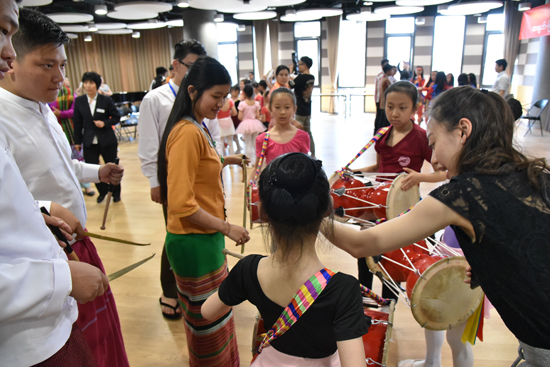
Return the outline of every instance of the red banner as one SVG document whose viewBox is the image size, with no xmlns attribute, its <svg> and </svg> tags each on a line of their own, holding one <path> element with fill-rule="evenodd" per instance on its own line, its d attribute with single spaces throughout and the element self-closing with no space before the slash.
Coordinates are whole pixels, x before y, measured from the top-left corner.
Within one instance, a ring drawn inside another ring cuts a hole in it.
<svg viewBox="0 0 550 367">
<path fill-rule="evenodd" d="M 524 12 L 523 14 L 520 33 L 519 38 L 520 40 L 550 35 L 550 3 L 529 10 Z"/>
</svg>

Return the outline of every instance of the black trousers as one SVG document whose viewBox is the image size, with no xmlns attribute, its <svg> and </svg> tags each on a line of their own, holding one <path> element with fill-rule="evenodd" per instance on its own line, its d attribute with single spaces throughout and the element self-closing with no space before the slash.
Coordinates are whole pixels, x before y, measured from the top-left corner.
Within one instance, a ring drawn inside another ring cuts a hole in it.
<svg viewBox="0 0 550 367">
<path fill-rule="evenodd" d="M 379 105 L 379 103 L 376 103 L 377 112 L 376 113 L 374 131 L 374 135 L 380 128 L 385 127 L 390 125 L 390 124 L 386 116 L 385 109 L 381 109 Z"/>
<path fill-rule="evenodd" d="M 117 156 L 117 149 L 118 145 L 116 144 L 104 147 L 102 147 L 98 144 L 92 144 L 91 146 L 85 147 L 83 152 L 85 163 L 98 164 L 100 163 L 99 159 L 100 155 L 105 163 L 114 163 Z M 100 196 L 101 195 L 105 196 L 108 192 L 108 184 L 101 182 L 95 184 Z M 113 194 L 112 194 L 114 198 L 120 197 L 121 189 L 121 185 L 117 185 L 113 187 Z"/>
<path fill-rule="evenodd" d="M 371 273 L 366 263 L 365 258 L 358 258 L 358 279 L 360 283 L 368 288 L 372 289 L 373 279 L 373 273 Z M 386 298 L 397 300 L 397 296 L 390 290 L 390 288 L 383 284 L 381 297 Z"/>
<path fill-rule="evenodd" d="M 173 272 L 167 256 L 166 250 L 164 244 L 161 259 L 161 272 L 160 276 L 161 282 L 161 286 L 163 291 L 163 295 L 168 298 L 178 299 L 177 285 L 176 283 L 175 276 Z M 167 206 L 163 203 L 163 212 L 166 225 L 167 223 Z"/>
</svg>

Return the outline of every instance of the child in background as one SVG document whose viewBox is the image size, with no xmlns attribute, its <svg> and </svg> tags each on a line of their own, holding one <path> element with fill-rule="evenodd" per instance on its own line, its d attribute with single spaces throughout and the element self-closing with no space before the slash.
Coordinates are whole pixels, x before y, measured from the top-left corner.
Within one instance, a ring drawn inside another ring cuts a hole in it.
<svg viewBox="0 0 550 367">
<path fill-rule="evenodd" d="M 271 115 L 269 111 L 269 105 L 265 105 L 267 106 L 262 107 L 260 113 L 260 120 L 264 125 L 266 128 L 266 130 L 269 126 L 271 121 Z"/>
<path fill-rule="evenodd" d="M 264 320 L 267 329 L 274 325 L 285 308 L 293 299 L 297 290 L 309 279 L 327 279 L 325 289 L 316 289 L 318 296 L 304 312 L 302 316 L 279 338 L 271 341 L 253 362 L 252 367 L 277 366 L 323 367 L 327 366 L 365 367 L 365 356 L 362 337 L 368 329 L 362 306 L 362 298 L 358 281 L 354 277 L 341 273 L 334 273 L 323 266 L 316 253 L 315 244 L 321 223 L 331 211 L 330 187 L 321 162 L 301 153 L 289 153 L 274 160 L 262 173 L 259 180 L 260 214 L 268 224 L 270 239 L 270 256 L 250 255 L 239 261 L 221 285 L 218 292 L 209 297 L 200 310 L 204 319 L 213 319 L 227 312 L 231 305 L 236 305 L 248 300 L 258 308 Z M 279 98 L 288 99 L 284 91 Z M 326 223 L 327 227 L 332 226 L 330 218 Z"/>
<path fill-rule="evenodd" d="M 412 83 L 417 87 L 418 91 L 418 96 L 419 96 L 418 100 L 416 114 L 417 118 L 416 122 L 420 125 L 423 119 L 423 115 L 425 106 L 424 96 L 421 92 L 424 87 L 426 83 L 423 74 L 424 71 L 422 66 L 417 66 L 415 69 L 415 75 L 413 76 Z"/>
<path fill-rule="evenodd" d="M 241 121 L 236 130 L 236 134 L 242 134 L 244 138 L 245 148 L 245 155 L 248 157 L 254 157 L 255 140 L 258 134 L 259 133 L 265 131 L 265 126 L 259 121 L 261 108 L 258 102 L 254 101 L 253 96 L 253 87 L 249 84 L 244 86 L 243 92 L 246 98 L 238 105 L 238 117 Z"/>
<path fill-rule="evenodd" d="M 270 108 L 271 112 L 273 126 L 270 130 L 259 135 L 256 139 L 256 168 L 257 168 L 264 143 L 267 136 L 267 142 L 264 154 L 264 161 L 266 165 L 279 156 L 286 153 L 295 152 L 301 152 L 305 154 L 309 153 L 310 144 L 310 140 L 309 136 L 305 131 L 297 129 L 291 122 L 296 109 L 296 101 L 295 96 L 292 91 L 286 88 L 278 88 L 271 96 Z"/>
<path fill-rule="evenodd" d="M 428 104 L 436 97 L 443 92 L 451 88 L 447 85 L 447 77 L 444 72 L 437 72 L 436 76 L 435 81 L 432 86 L 431 86 L 427 89 L 426 100 Z"/>
<path fill-rule="evenodd" d="M 237 114 L 235 115 L 231 115 L 231 118 L 235 129 L 237 128 L 240 123 L 240 121 L 238 117 L 238 106 L 240 102 L 241 102 L 239 98 L 240 92 L 241 91 L 240 87 L 237 83 L 236 85 L 232 86 L 230 90 L 231 100 L 233 101 L 235 109 L 237 110 Z M 236 153 L 236 154 L 240 154 L 241 152 L 241 148 L 239 138 L 237 134 L 235 133 L 232 138 L 233 142 L 235 142 L 237 148 Z"/>
<path fill-rule="evenodd" d="M 264 108 L 264 100 L 263 93 L 260 92 L 259 84 L 255 82 L 251 84 L 252 85 L 254 89 L 254 93 L 255 95 L 254 100 L 260 103 L 260 107 Z"/>
<path fill-rule="evenodd" d="M 235 127 L 231 118 L 231 116 L 237 116 L 237 111 L 231 98 L 227 98 L 223 106 L 219 111 L 217 117 L 219 125 L 220 131 L 220 135 L 223 146 L 222 148 L 222 152 L 224 151 L 226 146 L 228 149 L 228 154 L 233 155 L 235 154 L 233 146 L 233 137 L 235 134 Z"/>
</svg>

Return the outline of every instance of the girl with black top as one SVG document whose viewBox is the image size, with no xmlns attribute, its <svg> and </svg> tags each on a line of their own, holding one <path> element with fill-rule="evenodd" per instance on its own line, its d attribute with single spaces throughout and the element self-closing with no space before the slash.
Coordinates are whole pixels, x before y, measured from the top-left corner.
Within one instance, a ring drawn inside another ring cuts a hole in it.
<svg viewBox="0 0 550 367">
<path fill-rule="evenodd" d="M 211 296 L 203 305 L 201 311 L 204 318 L 211 319 L 227 311 L 229 307 L 248 300 L 259 309 L 267 328 L 274 324 L 300 287 L 324 266 L 318 258 L 315 248 L 315 243 L 323 218 L 330 213 L 332 206 L 329 183 L 320 162 L 302 153 L 289 153 L 275 159 L 262 173 L 259 181 L 260 207 L 262 219 L 267 222 L 271 242 L 269 246 L 271 256 L 251 255 L 238 262 L 220 288 L 218 293 Z M 365 354 L 361 336 L 367 332 L 368 326 L 364 314 L 359 283 L 354 277 L 341 273 L 336 273 L 312 305 L 288 331 L 263 350 L 252 366 L 358 366 L 365 367 Z M 326 230 L 331 233 L 332 219 L 327 219 Z"/>
<path fill-rule="evenodd" d="M 337 223 L 327 237 L 336 245 L 356 257 L 369 256 L 387 252 L 420 240 L 450 224 L 471 267 L 469 275 L 478 282 L 510 331 L 518 338 L 522 352 L 519 356 L 527 361 L 521 366 L 548 366 L 550 362 L 550 259 L 550 191 L 548 167 L 544 159 L 529 159 L 513 147 L 514 117 L 505 100 L 497 94 L 468 87 L 456 87 L 435 98 L 429 114 L 430 118 L 427 129 L 429 143 L 433 150 L 432 164 L 441 170 L 448 170 L 449 183 L 434 190 L 407 214 L 365 231 L 355 232 Z"/>
</svg>

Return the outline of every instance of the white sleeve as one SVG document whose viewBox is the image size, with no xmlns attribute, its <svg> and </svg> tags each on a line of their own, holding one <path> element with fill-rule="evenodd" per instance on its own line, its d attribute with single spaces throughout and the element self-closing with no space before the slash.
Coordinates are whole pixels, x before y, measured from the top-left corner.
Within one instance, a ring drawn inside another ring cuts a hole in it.
<svg viewBox="0 0 550 367">
<path fill-rule="evenodd" d="M 212 138 L 216 143 L 216 149 L 220 155 L 221 156 L 223 156 L 223 149 L 221 139 L 220 131 L 219 127 L 219 123 L 217 119 L 209 120 L 211 119 L 205 119 L 205 122 L 212 137 Z"/>
<path fill-rule="evenodd" d="M 159 117 L 157 113 L 154 113 L 153 105 L 157 105 L 150 100 L 152 99 L 145 97 L 140 106 L 140 114 L 138 124 L 139 137 L 138 144 L 138 153 L 141 163 L 141 171 L 149 180 L 151 189 L 152 188 L 160 186 L 157 178 L 158 162 L 158 152 L 160 144 L 159 127 Z M 158 105 L 156 109 L 158 110 Z"/>
<path fill-rule="evenodd" d="M 79 181 L 84 183 L 91 182 L 96 183 L 100 182 L 99 177 L 99 171 L 100 165 L 92 164 L 81 162 L 75 159 L 72 160 L 74 170 L 76 176 Z"/>
</svg>

